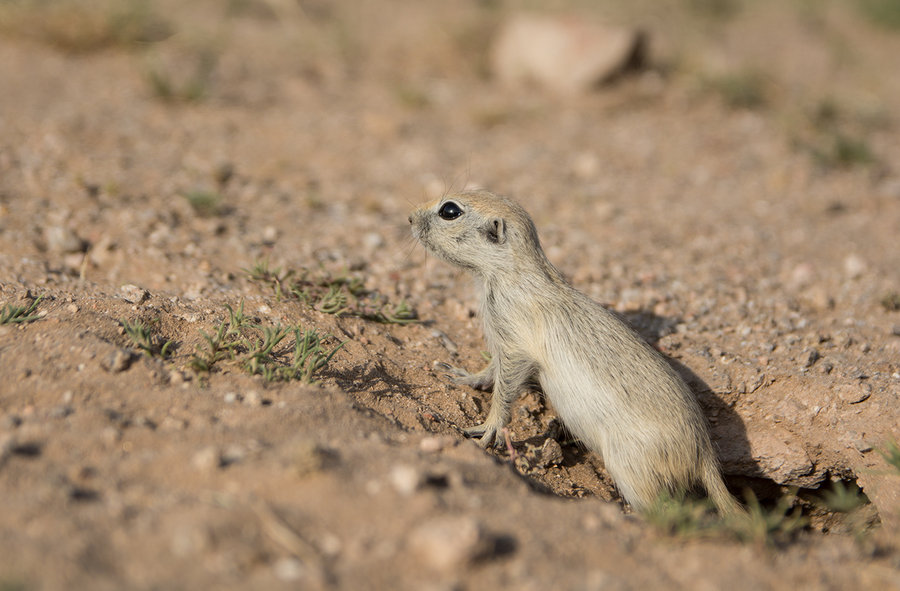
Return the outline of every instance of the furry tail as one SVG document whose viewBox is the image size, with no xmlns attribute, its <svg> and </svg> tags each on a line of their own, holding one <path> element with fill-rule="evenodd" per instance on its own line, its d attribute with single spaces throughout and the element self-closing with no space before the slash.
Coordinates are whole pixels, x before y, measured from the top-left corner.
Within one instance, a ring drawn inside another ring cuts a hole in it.
<svg viewBox="0 0 900 591">
<path fill-rule="evenodd" d="M 725 516 L 743 514 L 744 510 L 727 489 L 721 475 L 718 464 L 715 460 L 710 459 L 702 463 L 700 478 L 710 498 L 713 502 L 721 516 Z"/>
</svg>

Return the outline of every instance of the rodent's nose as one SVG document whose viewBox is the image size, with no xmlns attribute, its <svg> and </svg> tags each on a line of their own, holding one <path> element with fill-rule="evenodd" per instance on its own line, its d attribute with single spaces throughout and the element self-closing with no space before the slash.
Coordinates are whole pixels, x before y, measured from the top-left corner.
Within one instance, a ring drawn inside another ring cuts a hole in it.
<svg viewBox="0 0 900 591">
<path fill-rule="evenodd" d="M 412 224 L 413 222 L 413 218 L 411 214 L 408 218 L 409 223 Z"/>
</svg>

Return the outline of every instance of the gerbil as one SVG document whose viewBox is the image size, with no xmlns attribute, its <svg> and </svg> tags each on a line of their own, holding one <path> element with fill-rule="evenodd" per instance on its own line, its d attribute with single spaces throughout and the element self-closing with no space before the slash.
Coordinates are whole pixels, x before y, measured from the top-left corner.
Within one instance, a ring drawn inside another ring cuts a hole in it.
<svg viewBox="0 0 900 591">
<path fill-rule="evenodd" d="M 511 404 L 527 384 L 536 381 L 568 430 L 600 456 L 625 500 L 637 511 L 650 509 L 662 493 L 685 490 L 700 481 L 721 514 L 739 510 L 739 506 L 724 485 L 702 411 L 690 389 L 664 358 L 621 320 L 567 283 L 543 252 L 535 226 L 526 211 L 513 200 L 484 191 L 468 191 L 452 195 L 415 211 L 409 218 L 414 236 L 433 254 L 472 273 L 481 283 L 480 312 L 491 360 L 487 367 L 474 375 L 456 367 L 449 370 L 457 383 L 484 389 L 493 388 L 492 403 L 484 423 L 464 430 L 485 448 L 495 442 L 499 431 L 510 421 Z"/>
</svg>

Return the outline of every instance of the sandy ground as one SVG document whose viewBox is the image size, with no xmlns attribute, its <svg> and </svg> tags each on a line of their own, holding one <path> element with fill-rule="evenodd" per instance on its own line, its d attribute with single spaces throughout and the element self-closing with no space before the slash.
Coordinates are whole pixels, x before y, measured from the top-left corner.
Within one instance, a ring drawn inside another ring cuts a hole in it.
<svg viewBox="0 0 900 591">
<path fill-rule="evenodd" d="M 553 3 L 545 14 L 572 13 L 647 31 L 651 55 L 644 68 L 588 93 L 565 97 L 544 88 L 505 88 L 485 69 L 494 31 L 517 7 L 503 3 L 291 2 L 158 2 L 122 17 L 121 5 L 68 0 L 52 9 L 28 2 L 0 6 L 0 301 L 8 321 L 0 329 L 0 589 L 344 588 L 349 589 L 787 589 L 900 588 L 900 474 L 881 454 L 900 438 L 900 168 L 900 33 L 871 22 L 846 3 L 705 2 Z M 449 384 L 434 362 L 479 368 L 484 347 L 469 278 L 429 256 L 410 238 L 406 215 L 417 203 L 474 185 L 516 197 L 532 213 L 549 257 L 577 287 L 625 316 L 689 378 L 708 417 L 728 483 L 737 497 L 761 499 L 754 531 L 719 524 L 692 502 L 657 520 L 630 514 L 598 459 L 567 439 L 536 392 L 517 402 L 506 448 L 486 453 L 460 434 L 487 411 L 487 394 Z M 289 376 L 295 333 L 251 362 L 251 350 L 276 326 L 316 330 L 325 354 L 344 343 L 307 383 Z M 139 323 L 150 331 L 145 352 L 127 329 Z M 208 339 L 236 324 L 214 357 Z"/>
</svg>

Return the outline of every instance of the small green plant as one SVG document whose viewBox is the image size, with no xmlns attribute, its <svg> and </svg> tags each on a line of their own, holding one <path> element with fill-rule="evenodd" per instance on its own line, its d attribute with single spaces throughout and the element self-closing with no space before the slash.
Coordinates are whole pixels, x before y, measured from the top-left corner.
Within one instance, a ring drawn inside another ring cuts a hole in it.
<svg viewBox="0 0 900 591">
<path fill-rule="evenodd" d="M 890 464 L 900 475 L 900 445 L 895 441 L 889 441 L 886 445 L 884 450 L 879 450 L 882 456 L 888 464 Z"/>
<path fill-rule="evenodd" d="M 185 193 L 184 196 L 195 212 L 202 217 L 213 217 L 222 213 L 222 206 L 223 198 L 221 194 L 216 192 L 210 191 L 197 190 Z"/>
<path fill-rule="evenodd" d="M 210 373 L 216 364 L 224 360 L 232 361 L 245 371 L 253 375 L 261 375 L 267 381 L 287 381 L 296 380 L 314 384 L 316 374 L 326 366 L 345 343 L 341 343 L 328 350 L 323 341 L 327 339 L 311 328 L 304 330 L 300 327 L 264 326 L 253 323 L 244 315 L 242 302 L 236 311 L 228 305 L 229 319 L 219 324 L 215 333 L 211 335 L 203 332 L 204 343 L 199 347 L 187 365 L 197 372 Z M 292 338 L 293 344 L 283 345 Z"/>
<path fill-rule="evenodd" d="M 862 506 L 866 503 L 866 498 L 862 493 L 858 486 L 850 485 L 845 485 L 843 481 L 838 480 L 832 483 L 831 488 L 823 492 L 822 497 L 822 501 L 827 509 L 834 512 L 845 513 L 851 513 Z"/>
<path fill-rule="evenodd" d="M 884 309 L 888 311 L 900 311 L 900 292 L 893 291 L 888 293 L 883 296 L 880 302 Z"/>
<path fill-rule="evenodd" d="M 814 147 L 812 153 L 817 162 L 826 167 L 849 168 L 853 166 L 875 163 L 875 157 L 867 142 L 844 132 L 833 131 L 828 133 L 822 147 Z"/>
<path fill-rule="evenodd" d="M 151 329 L 140 321 L 130 322 L 122 318 L 120 321 L 126 334 L 133 344 L 145 354 L 150 357 L 158 357 L 162 359 L 167 359 L 171 354 L 171 349 L 174 344 L 174 341 L 168 340 L 163 342 L 153 337 Z"/>
<path fill-rule="evenodd" d="M 867 19 L 876 24 L 892 30 L 900 30 L 900 3 L 896 0 L 861 0 L 854 3 L 861 12 Z"/>
<path fill-rule="evenodd" d="M 34 298 L 31 304 L 26 306 L 14 306 L 10 304 L 4 305 L 0 312 L 0 325 L 15 324 L 23 324 L 35 321 L 42 317 L 41 313 L 34 313 L 39 303 L 43 298 L 43 296 L 39 296 Z"/>
<path fill-rule="evenodd" d="M 365 288 L 364 281 L 360 278 L 347 275 L 334 277 L 324 272 L 315 277 L 306 268 L 299 273 L 292 270 L 285 271 L 280 268 L 271 269 L 267 260 L 259 260 L 246 272 L 251 281 L 267 284 L 272 288 L 277 298 L 294 298 L 322 312 L 339 316 L 355 316 L 376 322 L 396 324 L 405 324 L 418 321 L 416 311 L 404 300 L 397 303 L 390 302 L 387 297 Z"/>
<path fill-rule="evenodd" d="M 172 34 L 172 27 L 151 9 L 150 3 L 140 0 L 20 0 L 0 2 L 0 32 L 30 37 L 63 51 L 74 53 L 85 53 L 113 47 L 137 47 L 167 38 Z"/>
<path fill-rule="evenodd" d="M 776 502 L 774 507 L 769 509 L 762 505 L 752 491 L 748 490 L 745 495 L 748 512 L 729 517 L 723 521 L 725 529 L 741 541 L 761 545 L 770 545 L 789 539 L 808 525 L 809 521 L 807 517 L 803 515 L 799 507 L 795 507 L 796 493 L 781 496 Z"/>
<path fill-rule="evenodd" d="M 219 60 L 221 51 L 217 41 L 198 41 L 183 50 L 177 59 L 164 60 L 161 56 L 150 57 L 145 68 L 146 79 L 153 93 L 160 99 L 167 102 L 197 102 L 207 98 Z"/>
<path fill-rule="evenodd" d="M 740 0 L 689 0 L 688 4 L 691 10 L 696 14 L 722 20 L 728 19 L 739 13 L 742 7 Z"/>
<path fill-rule="evenodd" d="M 666 534 L 679 537 L 686 536 L 695 536 L 713 533 L 718 529 L 717 520 L 709 499 L 690 499 L 682 492 L 677 494 L 664 494 L 660 496 L 652 507 L 644 514 L 647 521 Z"/>
<path fill-rule="evenodd" d="M 759 72 L 749 69 L 728 73 L 710 77 L 705 80 L 705 85 L 721 97 L 727 106 L 734 109 L 757 109 L 765 106 L 768 102 L 766 87 L 766 80 Z"/>
</svg>

